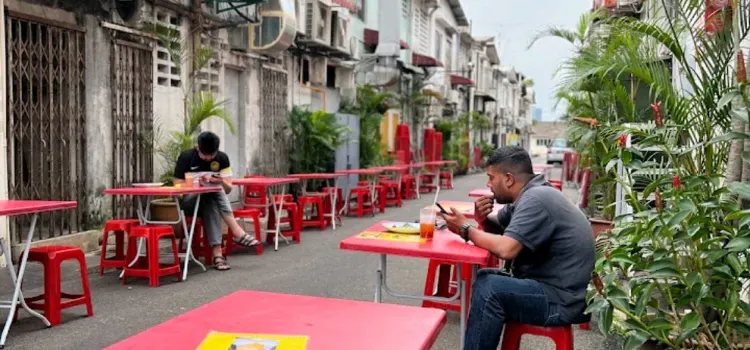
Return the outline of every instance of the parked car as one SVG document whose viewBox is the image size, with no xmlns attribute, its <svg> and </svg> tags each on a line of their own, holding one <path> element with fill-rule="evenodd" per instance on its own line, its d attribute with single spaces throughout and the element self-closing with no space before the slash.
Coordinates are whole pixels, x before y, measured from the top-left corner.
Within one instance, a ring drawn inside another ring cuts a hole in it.
<svg viewBox="0 0 750 350">
<path fill-rule="evenodd" d="M 548 148 L 547 153 L 547 164 L 558 163 L 562 164 L 565 152 L 574 152 L 568 145 L 568 141 L 565 139 L 555 139 Z"/>
</svg>

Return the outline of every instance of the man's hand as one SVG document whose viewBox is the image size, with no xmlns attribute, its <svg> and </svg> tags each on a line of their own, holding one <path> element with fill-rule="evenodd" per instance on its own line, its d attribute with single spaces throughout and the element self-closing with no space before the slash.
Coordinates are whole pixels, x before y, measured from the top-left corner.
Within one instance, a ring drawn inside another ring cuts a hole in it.
<svg viewBox="0 0 750 350">
<path fill-rule="evenodd" d="M 201 180 L 203 183 L 207 183 L 218 184 L 222 183 L 223 181 L 222 177 L 218 176 L 214 176 L 206 174 L 202 176 Z"/>
<path fill-rule="evenodd" d="M 469 223 L 468 219 L 459 212 L 455 208 L 451 207 L 450 209 L 453 214 L 440 213 L 442 217 L 446 220 L 447 228 L 452 232 L 460 235 L 460 227 L 465 223 Z"/>
<path fill-rule="evenodd" d="M 485 196 L 480 198 L 475 201 L 475 220 L 480 223 L 483 223 L 487 218 L 494 208 L 494 198 L 490 196 Z"/>
</svg>

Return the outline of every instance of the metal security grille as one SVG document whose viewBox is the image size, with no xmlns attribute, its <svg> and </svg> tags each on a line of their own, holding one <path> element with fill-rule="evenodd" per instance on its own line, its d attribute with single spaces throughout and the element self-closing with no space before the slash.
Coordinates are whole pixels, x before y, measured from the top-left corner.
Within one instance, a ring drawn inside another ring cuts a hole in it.
<svg viewBox="0 0 750 350">
<path fill-rule="evenodd" d="M 150 47 L 116 39 L 112 46 L 111 64 L 112 90 L 113 160 L 113 186 L 122 187 L 141 182 L 151 182 L 153 178 L 153 55 Z M 131 218 L 136 217 L 134 202 L 131 197 L 115 196 L 113 200 L 113 214 L 118 218 Z"/>
<path fill-rule="evenodd" d="M 261 139 L 259 152 L 260 166 L 263 173 L 269 176 L 287 175 L 289 169 L 288 160 L 288 147 L 285 133 L 288 124 L 287 93 L 287 73 L 271 68 L 261 67 L 261 107 L 260 130 Z"/>
<path fill-rule="evenodd" d="M 6 24 L 8 86 L 7 99 L 9 194 L 11 199 L 73 200 L 79 202 L 76 210 L 40 214 L 35 240 L 59 236 L 79 231 L 85 228 L 87 219 L 86 182 L 86 140 L 84 61 L 85 52 L 84 35 L 82 29 L 60 24 L 51 24 L 38 19 L 10 12 Z M 11 236 L 14 243 L 21 243 L 30 222 L 30 217 L 17 217 L 10 220 Z"/>
</svg>

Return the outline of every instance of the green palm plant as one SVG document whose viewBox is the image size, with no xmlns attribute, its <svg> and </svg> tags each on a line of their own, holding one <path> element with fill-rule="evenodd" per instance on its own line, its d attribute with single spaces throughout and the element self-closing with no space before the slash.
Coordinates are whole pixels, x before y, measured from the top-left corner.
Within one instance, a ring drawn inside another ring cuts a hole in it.
<svg viewBox="0 0 750 350">
<path fill-rule="evenodd" d="M 348 107 L 349 111 L 360 117 L 360 135 L 359 139 L 360 157 L 360 168 L 365 168 L 378 165 L 385 165 L 392 161 L 386 154 L 385 147 L 382 143 L 380 129 L 382 119 L 385 112 L 395 104 L 397 100 L 397 96 L 391 92 L 385 91 L 379 91 L 372 86 L 368 85 L 361 85 L 357 87 L 356 99 L 354 104 Z"/>
<path fill-rule="evenodd" d="M 602 183 L 610 188 L 619 184 L 633 212 L 616 219 L 616 226 L 597 262 L 588 311 L 598 315 L 601 331 L 611 332 L 615 318 L 626 339 L 625 348 L 633 349 L 650 339 L 669 349 L 719 349 L 745 346 L 750 336 L 750 305 L 739 297 L 746 292 L 740 279 L 750 277 L 750 235 L 748 214 L 729 195 L 730 191 L 750 199 L 750 186 L 743 184 L 722 185 L 723 180 L 738 180 L 730 160 L 741 158 L 744 143 L 750 136 L 744 129 L 748 116 L 743 106 L 745 87 L 733 73 L 739 43 L 747 38 L 750 27 L 750 6 L 747 2 L 729 1 L 729 7 L 715 14 L 727 24 L 709 33 L 705 30 L 705 1 L 686 0 L 676 2 L 658 1 L 645 3 L 651 6 L 675 6 L 674 10 L 642 20 L 630 18 L 599 18 L 596 24 L 587 17 L 577 31 L 551 30 L 546 33 L 576 44 L 576 54 L 564 64 L 559 95 L 568 105 L 569 115 L 594 118 L 598 123 L 572 126 L 569 134 L 578 148 L 592 160 Z M 678 69 L 663 64 L 665 53 Z M 632 146 L 618 141 L 628 136 L 635 142 Z M 608 207 L 612 202 L 606 200 L 602 207 Z"/>
<path fill-rule="evenodd" d="M 332 172 L 334 168 L 336 149 L 346 141 L 345 136 L 349 129 L 337 123 L 334 115 L 320 111 L 310 112 L 295 106 L 289 114 L 289 123 L 292 134 L 292 142 L 289 155 L 290 165 L 290 173 L 296 174 L 305 173 L 321 173 Z"/>
<path fill-rule="evenodd" d="M 218 100 L 215 94 L 209 91 L 200 91 L 195 88 L 199 72 L 209 66 L 215 52 L 209 47 L 198 45 L 192 53 L 188 51 L 189 46 L 179 30 L 158 23 L 148 22 L 144 26 L 144 30 L 152 34 L 168 52 L 170 59 L 179 71 L 189 62 L 192 69 L 188 75 L 187 83 L 182 86 L 183 94 L 182 129 L 165 133 L 161 131 L 161 126 L 157 127 L 154 140 L 156 144 L 154 148 L 164 163 L 164 171 L 160 177 L 160 181 L 170 184 L 173 182 L 175 164 L 181 152 L 194 147 L 196 136 L 201 132 L 201 126 L 205 121 L 215 118 L 222 120 L 228 127 L 229 131 L 235 135 L 236 129 L 225 108 L 227 100 Z"/>
</svg>

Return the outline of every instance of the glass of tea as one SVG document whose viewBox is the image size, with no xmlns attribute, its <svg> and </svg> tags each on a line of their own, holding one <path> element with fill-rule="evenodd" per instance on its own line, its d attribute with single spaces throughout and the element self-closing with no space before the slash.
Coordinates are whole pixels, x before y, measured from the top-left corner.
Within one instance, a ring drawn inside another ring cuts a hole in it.
<svg viewBox="0 0 750 350">
<path fill-rule="evenodd" d="M 184 187 L 193 187 L 195 180 L 195 173 L 186 173 L 185 176 L 185 183 Z"/>
<path fill-rule="evenodd" d="M 420 209 L 420 238 L 429 240 L 433 238 L 435 229 L 436 214 L 432 207 L 428 209 Z"/>
</svg>

